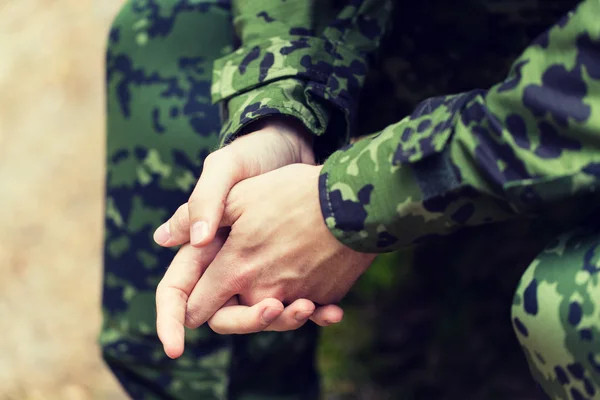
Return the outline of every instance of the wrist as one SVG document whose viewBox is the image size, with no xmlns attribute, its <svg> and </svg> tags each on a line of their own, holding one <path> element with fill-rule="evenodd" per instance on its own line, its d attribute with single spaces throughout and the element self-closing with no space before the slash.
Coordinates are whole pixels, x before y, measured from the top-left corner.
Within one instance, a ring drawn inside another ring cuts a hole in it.
<svg viewBox="0 0 600 400">
<path fill-rule="evenodd" d="M 314 136 L 301 122 L 295 118 L 289 117 L 275 123 L 278 124 L 273 126 L 291 145 L 295 149 L 297 158 L 300 163 L 313 165 L 315 164 L 315 160 L 313 148 Z"/>
<path fill-rule="evenodd" d="M 296 161 L 300 163 L 314 165 L 315 161 L 313 149 L 314 136 L 305 126 L 301 121 L 294 117 L 283 115 L 275 115 L 259 119 L 249 125 L 245 130 L 245 134 L 267 130 L 275 132 L 285 139 L 294 153 Z"/>
</svg>

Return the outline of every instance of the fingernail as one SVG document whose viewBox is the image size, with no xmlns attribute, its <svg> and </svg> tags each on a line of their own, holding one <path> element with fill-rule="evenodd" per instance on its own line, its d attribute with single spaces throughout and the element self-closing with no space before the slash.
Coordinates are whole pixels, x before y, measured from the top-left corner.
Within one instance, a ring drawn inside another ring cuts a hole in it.
<svg viewBox="0 0 600 400">
<path fill-rule="evenodd" d="M 197 221 L 192 227 L 191 238 L 191 244 L 194 245 L 199 244 L 208 234 L 208 226 L 206 222 L 202 221 Z"/>
<path fill-rule="evenodd" d="M 329 325 L 339 323 L 340 321 L 341 320 L 334 321 L 330 320 L 326 320 L 325 323 Z"/>
<path fill-rule="evenodd" d="M 154 239 L 157 243 L 162 245 L 163 244 L 167 243 L 170 238 L 170 233 L 169 224 L 170 223 L 166 222 L 157 229 L 154 235 Z"/>
<path fill-rule="evenodd" d="M 304 321 L 310 317 L 311 314 L 312 316 L 313 311 L 299 311 L 294 314 L 294 319 L 299 322 L 303 322 Z"/>
<path fill-rule="evenodd" d="M 281 311 L 280 309 L 270 307 L 266 309 L 265 309 L 262 314 L 262 318 L 265 322 L 269 324 L 273 322 L 280 315 Z"/>
</svg>

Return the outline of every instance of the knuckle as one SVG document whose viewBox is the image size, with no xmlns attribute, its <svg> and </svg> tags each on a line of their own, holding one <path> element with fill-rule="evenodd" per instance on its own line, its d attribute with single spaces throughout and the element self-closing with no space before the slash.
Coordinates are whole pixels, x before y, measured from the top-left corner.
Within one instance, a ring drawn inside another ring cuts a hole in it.
<svg viewBox="0 0 600 400">
<path fill-rule="evenodd" d="M 229 283 L 232 289 L 238 292 L 242 292 L 252 284 L 256 278 L 258 274 L 256 268 L 248 267 L 242 267 L 233 272 L 232 273 L 229 280 Z"/>
<path fill-rule="evenodd" d="M 206 212 L 206 206 L 208 201 L 205 197 L 199 196 L 191 196 L 188 202 L 188 212 L 185 216 L 187 225 L 185 227 L 189 229 L 190 225 L 204 218 L 203 214 L 207 213 Z"/>
<path fill-rule="evenodd" d="M 205 158 L 203 170 L 209 168 L 207 169 L 212 169 L 218 166 L 219 170 L 230 167 L 233 161 L 232 152 L 230 148 L 226 147 L 211 153 Z"/>
<path fill-rule="evenodd" d="M 188 308 L 186 311 L 185 316 L 185 326 L 191 329 L 195 329 L 201 326 L 205 321 L 202 321 L 199 313 L 198 310 Z"/>
<path fill-rule="evenodd" d="M 176 209 L 175 215 L 183 216 L 187 217 L 188 211 L 188 205 L 189 204 L 185 203 L 181 205 L 180 205 L 177 210 Z"/>
<path fill-rule="evenodd" d="M 157 298 L 158 297 L 163 296 L 168 292 L 169 288 L 166 283 L 165 284 L 163 280 L 161 280 L 157 286 L 155 293 Z"/>
<path fill-rule="evenodd" d="M 219 157 L 222 152 L 221 150 L 217 150 L 217 151 L 211 153 L 205 158 L 204 163 L 204 168 L 209 167 L 213 164 L 218 163 Z"/>
<path fill-rule="evenodd" d="M 189 216 L 188 207 L 185 205 L 180 206 L 171 219 L 171 232 L 176 234 L 187 231 L 189 228 Z"/>
<path fill-rule="evenodd" d="M 188 199 L 187 203 L 188 213 L 188 214 L 198 208 L 198 207 L 201 202 L 201 200 L 202 196 L 201 196 L 194 190 Z"/>
<path fill-rule="evenodd" d="M 218 171 L 227 175 L 233 180 L 235 181 L 239 179 L 245 169 L 244 161 L 245 157 L 238 156 L 235 149 L 235 146 L 228 146 L 210 154 L 205 161 L 205 168 L 212 170 Z"/>
<path fill-rule="evenodd" d="M 163 279 L 157 286 L 155 294 L 158 304 L 159 300 L 167 296 L 172 296 L 173 294 L 181 300 L 185 304 L 188 300 L 189 296 L 182 288 L 166 283 Z"/>
</svg>

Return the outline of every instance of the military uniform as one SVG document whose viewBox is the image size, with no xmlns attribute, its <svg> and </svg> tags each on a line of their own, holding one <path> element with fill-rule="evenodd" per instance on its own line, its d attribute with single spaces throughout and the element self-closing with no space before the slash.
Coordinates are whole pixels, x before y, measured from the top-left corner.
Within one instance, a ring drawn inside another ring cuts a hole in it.
<svg viewBox="0 0 600 400">
<path fill-rule="evenodd" d="M 550 3 L 494 1 L 426 2 L 408 5 L 381 0 L 331 1 L 235 1 L 232 10 L 225 1 L 129 1 L 113 25 L 108 45 L 108 151 L 104 301 L 105 314 L 101 342 L 106 360 L 133 398 L 317 398 L 318 381 L 314 366 L 316 330 L 311 324 L 296 332 L 220 338 L 204 327 L 187 334 L 186 355 L 175 362 L 164 356 L 154 328 L 154 288 L 174 253 L 152 244 L 151 232 L 188 198 L 208 151 L 233 139 L 256 119 L 283 113 L 301 120 L 315 135 L 315 151 L 324 164 L 319 188 L 325 221 L 337 239 L 358 250 L 377 252 L 398 251 L 399 263 L 410 268 L 410 276 L 397 283 L 381 308 L 391 322 L 375 325 L 375 342 L 399 356 L 379 366 L 381 384 L 406 399 L 524 398 L 512 382 L 528 384 L 510 322 L 509 309 L 515 286 L 512 323 L 534 377 L 548 397 L 559 399 L 600 398 L 595 261 L 598 158 L 600 67 L 600 2 L 593 0 Z M 349 146 L 350 136 L 371 135 Z M 221 121 L 208 93 L 221 107 Z"/>
</svg>

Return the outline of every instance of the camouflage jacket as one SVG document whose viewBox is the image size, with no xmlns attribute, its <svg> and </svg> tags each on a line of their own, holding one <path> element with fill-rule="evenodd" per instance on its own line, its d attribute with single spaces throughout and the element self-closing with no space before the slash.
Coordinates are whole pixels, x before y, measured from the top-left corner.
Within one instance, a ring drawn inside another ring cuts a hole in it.
<svg viewBox="0 0 600 400">
<path fill-rule="evenodd" d="M 316 151 L 326 157 L 319 185 L 322 210 L 327 225 L 339 240 L 358 251 L 383 252 L 402 248 L 431 237 L 448 234 L 462 227 L 482 225 L 519 217 L 543 216 L 550 209 L 571 199 L 594 198 L 586 203 L 591 208 L 596 201 L 600 171 L 600 0 L 586 0 L 529 45 L 514 63 L 506 79 L 490 88 L 427 99 L 420 104 L 411 115 L 354 144 L 346 145 L 356 118 L 358 96 L 371 62 L 390 23 L 392 2 L 384 0 L 355 0 L 344 2 L 313 0 L 277 0 L 247 1 L 234 1 L 234 24 L 241 43 L 239 49 L 216 62 L 212 92 L 213 100 L 224 105 L 222 143 L 227 143 L 247 125 L 258 118 L 283 113 L 299 119 L 316 135 Z"/>
</svg>

